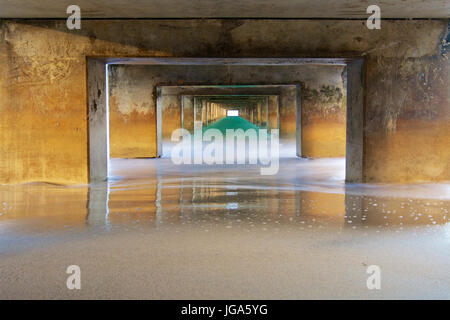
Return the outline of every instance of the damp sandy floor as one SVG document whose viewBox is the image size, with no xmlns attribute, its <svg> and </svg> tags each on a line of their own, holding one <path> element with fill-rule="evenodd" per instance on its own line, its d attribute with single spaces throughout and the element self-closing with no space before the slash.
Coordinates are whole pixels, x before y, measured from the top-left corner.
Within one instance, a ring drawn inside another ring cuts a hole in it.
<svg viewBox="0 0 450 320">
<path fill-rule="evenodd" d="M 85 186 L 61 186 L 45 184 L 29 184 L 0 187 L 0 299 L 114 298 L 125 299 L 348 299 L 450 298 L 450 184 L 380 185 L 344 185 L 344 159 L 311 160 L 286 158 L 281 160 L 279 174 L 272 176 L 261 176 L 257 166 L 175 166 L 167 159 L 111 160 L 111 178 L 109 182 Z M 81 290 L 68 290 L 66 286 L 66 267 L 77 264 L 81 269 Z M 381 269 L 381 290 L 369 290 L 366 285 L 367 267 L 375 264 Z"/>
</svg>

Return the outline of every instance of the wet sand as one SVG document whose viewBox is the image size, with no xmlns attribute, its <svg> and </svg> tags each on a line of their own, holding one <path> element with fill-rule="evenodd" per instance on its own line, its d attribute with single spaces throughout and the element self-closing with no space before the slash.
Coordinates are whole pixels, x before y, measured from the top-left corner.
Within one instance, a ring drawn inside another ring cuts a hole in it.
<svg viewBox="0 0 450 320">
<path fill-rule="evenodd" d="M 70 299 L 74 298 L 161 299 L 349 299 L 450 298 L 450 184 L 380 185 L 344 185 L 344 159 L 324 159 L 312 160 L 288 158 L 281 160 L 279 175 L 261 177 L 258 166 L 175 166 L 167 159 L 111 160 L 111 181 L 87 186 L 62 186 L 39 183 L 0 187 L 0 299 Z M 68 290 L 66 286 L 66 267 L 75 264 L 81 267 L 81 290 Z M 368 265 L 378 265 L 381 269 L 381 290 L 368 290 L 366 285 Z"/>
</svg>

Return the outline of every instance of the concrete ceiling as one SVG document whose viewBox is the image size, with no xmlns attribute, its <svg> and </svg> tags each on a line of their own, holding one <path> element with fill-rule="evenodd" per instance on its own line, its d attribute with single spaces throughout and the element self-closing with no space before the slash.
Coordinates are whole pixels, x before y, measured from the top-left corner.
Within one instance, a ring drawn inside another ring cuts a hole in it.
<svg viewBox="0 0 450 320">
<path fill-rule="evenodd" d="M 450 0 L 383 0 L 379 1 L 365 0 L 341 0 L 337 1 L 323 0 L 0 0 L 0 18 L 67 18 L 66 7 L 72 4 L 76 4 L 81 7 L 82 18 L 228 18 L 364 18 L 369 17 L 365 9 L 372 4 L 380 5 L 382 18 L 450 18 Z"/>
</svg>

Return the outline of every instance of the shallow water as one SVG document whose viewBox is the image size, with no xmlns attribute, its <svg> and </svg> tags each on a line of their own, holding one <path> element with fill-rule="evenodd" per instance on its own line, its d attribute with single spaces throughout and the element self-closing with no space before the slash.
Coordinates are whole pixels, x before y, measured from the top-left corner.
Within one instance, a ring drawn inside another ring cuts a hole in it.
<svg viewBox="0 0 450 320">
<path fill-rule="evenodd" d="M 89 186 L 61 186 L 46 184 L 29 184 L 0 187 L 0 298 L 177 298 L 182 299 L 215 298 L 271 299 L 284 298 L 450 298 L 450 184 L 378 185 L 344 184 L 344 159 L 320 159 L 314 160 L 286 158 L 280 160 L 280 172 L 273 176 L 260 176 L 258 166 L 237 166 L 173 165 L 169 159 L 111 159 L 110 181 Z M 66 288 L 66 267 L 72 264 L 80 265 L 82 272 L 82 289 L 71 291 Z M 366 286 L 366 268 L 373 264 L 381 266 L 382 290 L 368 290 Z"/>
</svg>

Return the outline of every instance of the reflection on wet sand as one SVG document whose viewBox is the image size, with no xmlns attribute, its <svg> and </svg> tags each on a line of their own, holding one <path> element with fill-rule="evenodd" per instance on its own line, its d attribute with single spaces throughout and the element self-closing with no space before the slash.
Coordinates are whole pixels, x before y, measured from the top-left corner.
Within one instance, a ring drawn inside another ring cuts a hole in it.
<svg viewBox="0 0 450 320">
<path fill-rule="evenodd" d="M 271 183 L 265 183 L 258 188 L 261 179 L 255 175 L 254 181 L 229 167 L 219 173 L 219 177 L 212 177 L 198 168 L 186 177 L 179 177 L 149 172 L 149 176 L 129 179 L 124 178 L 85 186 L 70 187 L 45 184 L 30 184 L 1 187 L 2 203 L 0 221 L 11 221 L 17 222 L 29 220 L 33 225 L 37 221 L 49 223 L 47 226 L 60 227 L 102 224 L 135 224 L 144 223 L 148 226 L 169 222 L 173 224 L 213 222 L 217 224 L 237 221 L 250 224 L 263 223 L 268 226 L 283 224 L 329 227 L 352 227 L 401 228 L 409 226 L 423 226 L 442 225 L 448 223 L 449 201 L 444 195 L 439 198 L 431 199 L 396 197 L 394 192 L 389 196 L 375 196 L 354 194 L 353 187 L 334 193 L 307 191 L 287 183 L 276 176 Z M 159 163 L 150 159 L 151 165 Z M 302 181 L 303 187 L 309 181 Z"/>
<path fill-rule="evenodd" d="M 175 239 L 195 245 L 197 251 L 190 252 L 198 259 L 191 267 L 200 272 L 205 267 L 202 263 L 203 252 L 213 244 L 226 251 L 233 245 L 244 255 L 256 255 L 253 259 L 273 259 L 276 267 L 294 268 L 290 263 L 302 263 L 298 260 L 284 263 L 278 251 L 266 251 L 258 257 L 259 246 L 287 248 L 293 245 L 310 246 L 288 254 L 303 253 L 297 258 L 308 259 L 308 268 L 315 269 L 318 263 L 332 274 L 333 266 L 324 267 L 322 258 L 317 259 L 321 251 L 334 248 L 354 257 L 367 257 L 367 252 L 362 249 L 349 254 L 346 250 L 357 250 L 353 247 L 362 241 L 374 241 L 371 250 L 377 251 L 387 244 L 369 237 L 382 233 L 384 238 L 389 237 L 393 248 L 402 252 L 396 241 L 428 241 L 426 237 L 418 240 L 418 235 L 429 234 L 444 252 L 450 248 L 449 207 L 450 201 L 449 184 L 413 186 L 409 197 L 405 197 L 405 186 L 364 186 L 346 185 L 342 180 L 343 161 L 339 159 L 318 160 L 283 159 L 280 174 L 270 177 L 260 177 L 258 167 L 194 166 L 174 166 L 166 159 L 117 160 L 113 159 L 110 181 L 86 186 L 63 186 L 44 184 L 30 184 L 0 187 L 1 202 L 0 221 L 0 254 L 4 254 L 0 264 L 12 278 L 4 277 L 0 284 L 6 289 L 0 292 L 0 297 L 17 297 L 18 293 L 12 280 L 17 265 L 32 259 L 35 249 L 51 256 L 53 246 L 67 247 L 80 251 L 75 260 L 88 254 L 92 264 L 96 262 L 94 249 L 119 254 L 118 246 L 126 244 L 127 250 L 139 247 L 150 238 L 154 240 L 147 248 L 157 245 L 169 250 L 181 250 Z M 322 297 L 337 297 L 335 284 L 327 284 L 318 279 L 315 285 L 321 288 L 316 295 L 301 291 L 294 294 L 287 281 L 286 293 L 282 291 L 275 295 L 268 294 L 273 288 L 260 288 L 257 283 L 245 298 Z M 230 298 L 233 287 L 224 290 L 221 286 L 197 293 L 195 297 Z M 436 292 L 430 292 L 431 296 L 450 297 L 450 283 L 444 281 Z M 146 297 L 189 298 L 181 292 L 166 290 L 162 295 L 154 293 Z M 99 289 L 81 297 L 123 297 Z M 450 266 L 449 255 L 436 257 L 435 263 L 444 267 Z M 336 258 L 336 251 L 330 254 L 337 260 L 332 263 L 346 270 L 346 258 Z M 160 263 L 176 273 L 175 266 L 168 266 L 164 252 L 158 252 Z M 125 268 L 136 268 L 134 261 L 124 258 L 121 265 Z M 229 267 L 240 269 L 246 259 L 229 262 Z M 345 297 L 355 297 L 344 285 L 341 289 Z M 125 296 L 133 296 L 140 290 L 130 288 Z M 111 237 L 110 242 L 101 245 L 102 236 Z M 391 292 L 378 297 L 395 297 L 402 296 Z M 314 247 L 322 243 L 329 243 L 315 253 Z M 416 296 L 405 287 L 401 294 Z M 247 248 L 249 241 L 259 241 L 258 245 Z M 152 252 L 143 251 L 140 260 Z M 388 257 L 382 257 L 385 264 L 389 262 Z M 49 289 L 49 298 L 56 293 Z M 126 239 L 122 232 L 134 239 Z"/>
</svg>

